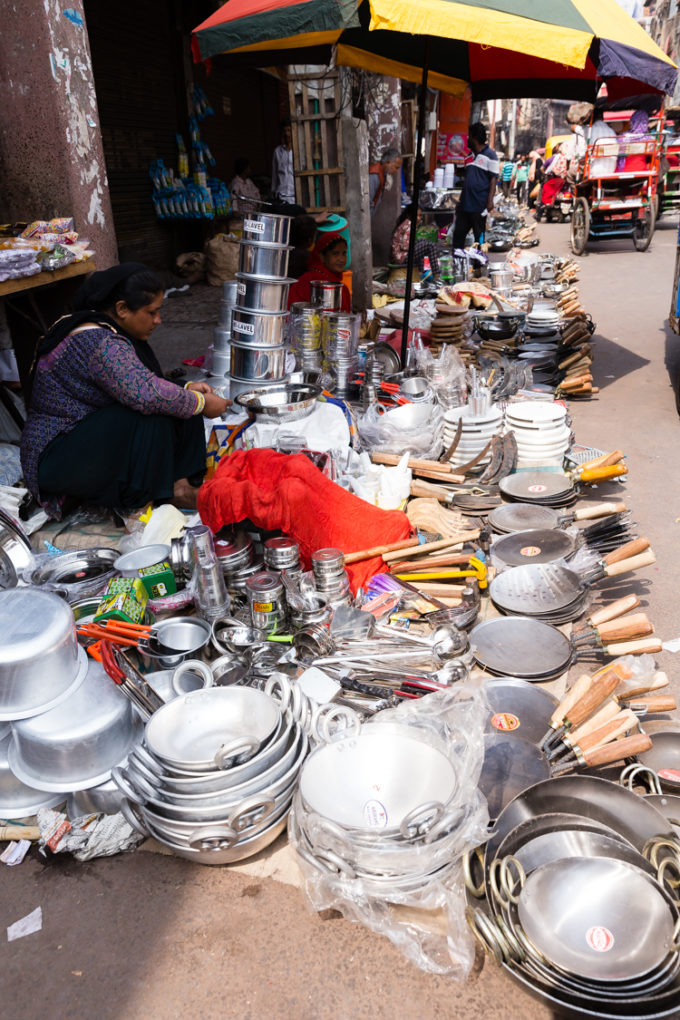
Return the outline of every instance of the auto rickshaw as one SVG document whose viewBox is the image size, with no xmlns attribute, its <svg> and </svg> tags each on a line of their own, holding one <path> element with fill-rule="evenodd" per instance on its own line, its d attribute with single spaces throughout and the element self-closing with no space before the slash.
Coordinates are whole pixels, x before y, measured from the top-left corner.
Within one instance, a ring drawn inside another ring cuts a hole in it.
<svg viewBox="0 0 680 1020">
<path fill-rule="evenodd" d="M 663 117 L 656 111 L 649 119 L 649 132 L 638 137 L 626 133 L 626 127 L 635 110 L 604 110 L 603 118 L 620 137 L 603 137 L 588 145 L 579 178 L 574 188 L 575 197 L 571 223 L 571 246 L 575 255 L 583 254 L 589 241 L 603 240 L 615 237 L 631 237 L 637 251 L 644 251 L 649 247 L 656 223 L 656 198 L 662 142 Z"/>
</svg>

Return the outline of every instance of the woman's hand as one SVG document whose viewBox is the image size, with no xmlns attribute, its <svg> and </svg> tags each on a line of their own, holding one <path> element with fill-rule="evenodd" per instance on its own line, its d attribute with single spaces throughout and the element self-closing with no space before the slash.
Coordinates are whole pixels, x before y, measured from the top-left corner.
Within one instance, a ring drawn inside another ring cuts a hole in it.
<svg viewBox="0 0 680 1020">
<path fill-rule="evenodd" d="M 215 393 L 208 386 L 208 392 L 203 391 L 205 398 L 205 405 L 203 411 L 203 415 L 208 418 L 217 418 L 224 414 L 232 404 L 231 400 L 222 397 Z"/>
<path fill-rule="evenodd" d="M 194 381 L 186 384 L 185 388 L 204 394 L 204 395 L 213 394 L 214 390 L 207 383 L 200 381 Z"/>
</svg>

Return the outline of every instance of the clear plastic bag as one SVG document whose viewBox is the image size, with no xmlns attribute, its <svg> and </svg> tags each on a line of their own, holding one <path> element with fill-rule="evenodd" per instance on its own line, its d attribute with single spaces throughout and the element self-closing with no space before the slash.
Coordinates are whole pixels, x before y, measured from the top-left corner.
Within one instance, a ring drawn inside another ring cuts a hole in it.
<svg viewBox="0 0 680 1020">
<path fill-rule="evenodd" d="M 308 902 L 315 911 L 332 907 L 389 939 L 412 962 L 425 971 L 465 979 L 474 960 L 474 944 L 464 919 L 465 895 L 459 862 L 462 854 L 487 840 L 488 812 L 486 802 L 477 785 L 484 758 L 484 724 L 489 711 L 482 684 L 467 680 L 452 688 L 380 713 L 362 726 L 359 735 L 384 730 L 414 737 L 446 754 L 453 765 L 457 783 L 443 813 L 436 813 L 434 803 L 418 809 L 419 817 L 408 823 L 406 839 L 402 820 L 401 838 L 377 828 L 358 831 L 340 826 L 309 809 L 298 790 L 289 819 L 289 840 L 297 852 Z M 432 819 L 427 821 L 427 810 L 432 811 Z"/>
<path fill-rule="evenodd" d="M 443 447 L 441 436 L 443 417 L 442 409 L 436 404 L 424 403 L 403 405 L 387 411 L 381 403 L 373 403 L 358 419 L 357 424 L 359 433 L 363 446 L 369 449 L 401 455 L 407 450 L 413 454 L 426 459 L 438 459 Z"/>
</svg>

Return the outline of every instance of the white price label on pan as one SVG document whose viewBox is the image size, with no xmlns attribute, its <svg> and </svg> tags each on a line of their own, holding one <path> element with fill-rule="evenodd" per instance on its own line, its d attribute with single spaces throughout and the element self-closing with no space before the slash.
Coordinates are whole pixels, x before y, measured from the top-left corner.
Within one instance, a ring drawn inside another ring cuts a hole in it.
<svg viewBox="0 0 680 1020">
<path fill-rule="evenodd" d="M 264 222 L 249 220 L 251 219 L 244 219 L 244 230 L 249 232 L 264 233 L 265 227 Z"/>
<path fill-rule="evenodd" d="M 237 286 L 237 293 L 240 295 L 245 295 L 246 291 L 246 287 L 245 283 L 241 282 L 239 282 Z"/>
<path fill-rule="evenodd" d="M 233 331 L 244 334 L 254 335 L 254 325 L 247 323 L 243 323 L 234 321 L 232 324 Z"/>
</svg>

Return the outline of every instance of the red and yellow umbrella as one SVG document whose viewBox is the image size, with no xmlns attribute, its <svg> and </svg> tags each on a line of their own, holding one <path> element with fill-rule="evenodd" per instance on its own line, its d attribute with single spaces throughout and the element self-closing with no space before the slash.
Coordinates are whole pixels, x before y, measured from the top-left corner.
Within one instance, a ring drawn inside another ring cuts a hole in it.
<svg viewBox="0 0 680 1020">
<path fill-rule="evenodd" d="M 614 0 L 425 0 L 230 0 L 193 31 L 192 46 L 197 62 L 225 52 L 237 61 L 264 66 L 287 63 L 335 63 L 420 82 L 424 65 L 429 67 L 429 85 L 460 96 L 470 84 L 474 99 L 541 96 L 593 99 L 602 80 L 610 81 L 610 92 L 632 95 L 647 91 L 672 92 L 677 74 L 675 64 Z"/>
</svg>

